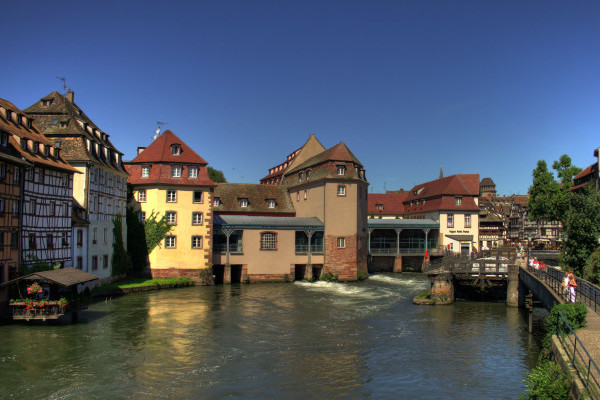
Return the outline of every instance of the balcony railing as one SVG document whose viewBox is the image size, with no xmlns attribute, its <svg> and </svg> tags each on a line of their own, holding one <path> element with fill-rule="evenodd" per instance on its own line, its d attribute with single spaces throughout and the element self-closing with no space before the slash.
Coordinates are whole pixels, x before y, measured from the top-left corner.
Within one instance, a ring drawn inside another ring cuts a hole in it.
<svg viewBox="0 0 600 400">
<path fill-rule="evenodd" d="M 232 243 L 234 244 L 229 244 L 229 253 L 242 253 L 243 251 L 242 244 L 240 243 Z M 215 244 L 213 247 L 213 253 L 227 253 L 227 245 L 225 244 Z"/>
<path fill-rule="evenodd" d="M 306 244 L 296 244 L 295 246 L 295 250 L 296 254 L 304 254 L 308 253 L 308 245 Z M 314 254 L 322 253 L 324 252 L 324 248 L 323 244 L 312 244 L 310 248 L 311 253 Z"/>
</svg>

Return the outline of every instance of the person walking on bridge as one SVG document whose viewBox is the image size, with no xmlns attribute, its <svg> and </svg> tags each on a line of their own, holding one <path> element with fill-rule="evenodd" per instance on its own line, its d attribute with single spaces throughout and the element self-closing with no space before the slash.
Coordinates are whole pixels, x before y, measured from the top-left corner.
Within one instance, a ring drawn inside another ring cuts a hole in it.
<svg viewBox="0 0 600 400">
<path fill-rule="evenodd" d="M 573 271 L 574 270 L 569 270 L 568 279 L 568 284 L 569 298 L 570 302 L 575 303 L 576 295 L 576 291 L 577 285 Z"/>
</svg>

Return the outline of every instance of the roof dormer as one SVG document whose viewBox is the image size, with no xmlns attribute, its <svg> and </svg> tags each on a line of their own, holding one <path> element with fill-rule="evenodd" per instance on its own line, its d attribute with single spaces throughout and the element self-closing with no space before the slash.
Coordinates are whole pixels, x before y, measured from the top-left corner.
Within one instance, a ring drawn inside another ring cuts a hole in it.
<svg viewBox="0 0 600 400">
<path fill-rule="evenodd" d="M 181 145 L 177 143 L 173 143 L 171 146 L 171 151 L 173 156 L 180 156 L 181 154 Z"/>
</svg>

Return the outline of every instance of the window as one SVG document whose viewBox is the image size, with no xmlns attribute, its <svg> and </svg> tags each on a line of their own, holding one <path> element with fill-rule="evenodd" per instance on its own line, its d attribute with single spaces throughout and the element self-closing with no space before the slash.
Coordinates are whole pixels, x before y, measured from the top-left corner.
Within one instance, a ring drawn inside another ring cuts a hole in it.
<svg viewBox="0 0 600 400">
<path fill-rule="evenodd" d="M 198 168 L 194 166 L 188 168 L 188 177 L 191 179 L 197 179 L 198 177 Z"/>
<path fill-rule="evenodd" d="M 181 146 L 178 144 L 173 144 L 172 146 L 171 144 L 172 151 L 172 155 L 177 156 L 179 156 L 181 153 Z"/>
<path fill-rule="evenodd" d="M 61 240 L 62 244 L 62 247 L 68 247 L 68 242 L 67 233 L 63 231 Z"/>
<path fill-rule="evenodd" d="M 218 207 L 220 204 L 220 198 L 218 197 L 214 197 L 213 204 L 214 207 Z"/>
<path fill-rule="evenodd" d="M 103 240 L 104 244 L 107 244 L 108 242 L 108 230 L 109 229 L 105 228 L 103 230 Z"/>
<path fill-rule="evenodd" d="M 53 249 L 54 247 L 53 242 L 53 238 L 52 234 L 47 234 L 46 241 L 46 248 L 49 249 Z"/>
<path fill-rule="evenodd" d="M 8 134 L 4 133 L 2 133 L 0 137 L 1 137 L 1 142 L 0 144 L 4 147 L 6 147 L 8 143 Z"/>
<path fill-rule="evenodd" d="M 297 192 L 297 197 L 296 195 L 297 199 L 295 200 L 299 201 L 300 197 L 300 192 Z"/>
<path fill-rule="evenodd" d="M 303 178 L 303 174 L 301 171 L 298 175 L 298 182 L 302 182 Z"/>
<path fill-rule="evenodd" d="M 171 202 L 172 203 L 177 201 L 177 192 L 174 190 L 167 190 L 167 202 Z"/>
<path fill-rule="evenodd" d="M 92 256 L 92 270 L 97 270 L 98 268 L 98 256 Z"/>
<path fill-rule="evenodd" d="M 201 191 L 194 191 L 193 194 L 193 203 L 203 203 L 203 192 Z"/>
<path fill-rule="evenodd" d="M 345 239 L 344 237 L 341 237 L 337 238 L 337 248 L 345 248 Z"/>
<path fill-rule="evenodd" d="M 138 192 L 138 201 L 144 203 L 142 202 L 146 202 L 146 190 L 144 189 L 140 189 Z"/>
<path fill-rule="evenodd" d="M 104 255 L 103 258 L 103 269 L 107 269 L 109 265 L 108 259 L 108 255 Z"/>
<path fill-rule="evenodd" d="M 310 177 L 311 170 L 307 170 L 306 173 L 306 179 L 307 181 L 311 178 Z"/>
<path fill-rule="evenodd" d="M 166 214 L 166 220 L 168 224 L 172 225 L 176 225 L 176 220 L 177 220 L 175 211 L 167 211 Z"/>
<path fill-rule="evenodd" d="M 18 247 L 18 233 L 14 232 L 12 233 L 11 234 L 11 249 L 17 249 Z"/>
<path fill-rule="evenodd" d="M 470 228 L 471 226 L 471 215 L 469 214 L 465 214 L 465 227 Z"/>
<path fill-rule="evenodd" d="M 384 209 L 384 205 L 382 204 L 376 204 L 376 207 L 378 211 L 383 211 Z"/>
<path fill-rule="evenodd" d="M 345 186 L 343 185 L 339 185 L 337 189 L 337 195 L 340 196 L 344 196 L 346 195 L 345 190 Z"/>
<path fill-rule="evenodd" d="M 181 178 L 182 167 L 180 166 L 173 166 L 172 169 L 172 177 L 175 178 Z"/>
<path fill-rule="evenodd" d="M 141 177 L 144 178 L 149 178 L 150 170 L 150 166 L 142 166 L 142 172 Z"/>
<path fill-rule="evenodd" d="M 82 256 L 77 256 L 76 264 L 76 268 L 82 270 L 83 264 L 83 260 Z"/>
<path fill-rule="evenodd" d="M 166 236 L 165 239 L 165 248 L 169 248 L 171 249 L 176 248 L 176 236 Z"/>
<path fill-rule="evenodd" d="M 36 234 L 34 233 L 30 233 L 28 239 L 29 249 L 36 249 L 37 247 Z"/>
<path fill-rule="evenodd" d="M 304 200 L 306 200 L 308 196 L 308 190 L 306 189 L 305 188 L 304 193 L 303 197 L 304 195 Z"/>
<path fill-rule="evenodd" d="M 93 239 L 92 244 L 96 244 L 97 242 L 97 227 L 94 227 L 93 230 Z"/>
<path fill-rule="evenodd" d="M 263 232 L 265 233 L 261 233 L 261 250 L 276 250 L 277 248 L 276 233 L 272 232 Z"/>
<path fill-rule="evenodd" d="M 345 165 L 338 165 L 337 168 L 337 174 L 338 176 L 342 176 L 345 175 L 346 168 Z"/>
<path fill-rule="evenodd" d="M 16 166 L 13 169 L 13 184 L 15 185 L 19 185 L 20 183 L 20 168 Z"/>
<path fill-rule="evenodd" d="M 447 217 L 447 227 L 451 228 L 454 227 L 454 215 L 452 214 L 448 214 Z"/>
<path fill-rule="evenodd" d="M 36 201 L 34 200 L 30 200 L 29 207 L 29 214 L 34 215 L 36 215 L 37 210 L 36 209 Z"/>
<path fill-rule="evenodd" d="M 63 216 L 69 216 L 69 203 L 64 203 L 63 206 Z"/>
<path fill-rule="evenodd" d="M 0 214 L 3 214 L 5 211 L 5 199 L 0 199 Z"/>
<path fill-rule="evenodd" d="M 83 247 L 83 230 L 81 229 L 77 229 L 76 236 L 77 243 L 77 247 L 79 248 Z"/>
<path fill-rule="evenodd" d="M 6 177 L 6 164 L 2 162 L 1 164 L 0 162 L 0 179 L 4 180 Z"/>
<path fill-rule="evenodd" d="M 459 206 L 462 204 L 462 197 L 456 197 L 455 202 L 456 200 L 456 205 Z"/>
<path fill-rule="evenodd" d="M 54 202 L 50 202 L 49 207 L 49 215 L 51 216 L 55 216 L 56 214 L 56 207 Z"/>
<path fill-rule="evenodd" d="M 244 208 L 248 207 L 248 199 L 246 198 L 241 198 L 240 200 L 239 198 L 240 207 Z"/>
<path fill-rule="evenodd" d="M 193 212 L 192 215 L 192 224 L 195 225 L 201 225 L 203 222 L 203 213 L 199 212 Z"/>
<path fill-rule="evenodd" d="M 139 221 L 143 223 L 145 222 L 146 218 L 146 212 L 139 212 L 138 215 Z"/>
<path fill-rule="evenodd" d="M 275 208 L 276 204 L 276 201 L 273 199 L 267 199 L 267 204 L 268 208 L 272 208 L 271 209 Z"/>
<path fill-rule="evenodd" d="M 202 236 L 192 236 L 192 243 L 191 245 L 192 249 L 201 249 L 203 246 L 203 240 Z"/>
<path fill-rule="evenodd" d="M 20 205 L 20 201 L 18 200 L 13 200 L 12 205 L 12 212 L 13 216 L 18 216 L 19 214 Z"/>
</svg>

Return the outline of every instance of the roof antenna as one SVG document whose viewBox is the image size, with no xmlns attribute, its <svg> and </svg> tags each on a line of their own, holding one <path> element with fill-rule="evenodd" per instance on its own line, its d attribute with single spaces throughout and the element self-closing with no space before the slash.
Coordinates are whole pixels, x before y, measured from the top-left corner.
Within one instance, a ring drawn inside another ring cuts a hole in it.
<svg viewBox="0 0 600 400">
<path fill-rule="evenodd" d="M 160 135 L 162 126 L 166 124 L 167 124 L 167 122 L 159 121 L 157 121 L 157 124 L 158 126 L 155 132 L 155 135 L 153 136 L 153 140 L 156 140 Z"/>
<path fill-rule="evenodd" d="M 55 77 L 58 79 L 62 81 L 63 83 L 63 89 L 65 95 L 67 91 L 66 81 L 66 78 L 64 77 Z"/>
</svg>

